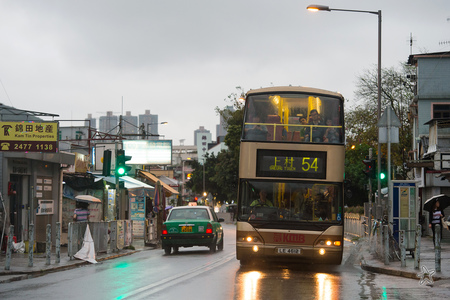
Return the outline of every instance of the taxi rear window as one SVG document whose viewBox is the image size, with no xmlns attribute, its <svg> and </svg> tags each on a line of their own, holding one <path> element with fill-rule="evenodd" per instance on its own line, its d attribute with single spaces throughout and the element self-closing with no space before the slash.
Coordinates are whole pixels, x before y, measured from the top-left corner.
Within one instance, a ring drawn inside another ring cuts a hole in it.
<svg viewBox="0 0 450 300">
<path fill-rule="evenodd" d="M 168 219 L 169 220 L 186 219 L 190 220 L 209 219 L 209 217 L 208 213 L 206 209 L 180 209 L 178 210 L 172 210 L 172 211 Z"/>
</svg>

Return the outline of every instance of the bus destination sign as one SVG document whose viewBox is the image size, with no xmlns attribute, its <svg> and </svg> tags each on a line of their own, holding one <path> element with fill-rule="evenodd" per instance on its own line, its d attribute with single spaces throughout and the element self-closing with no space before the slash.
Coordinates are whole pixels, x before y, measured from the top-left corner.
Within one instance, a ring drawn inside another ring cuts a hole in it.
<svg viewBox="0 0 450 300">
<path fill-rule="evenodd" d="M 257 153 L 257 165 L 256 176 L 261 177 L 276 177 L 301 178 L 326 179 L 326 152 L 316 151 L 303 151 L 281 150 L 263 150 L 259 149 Z"/>
</svg>

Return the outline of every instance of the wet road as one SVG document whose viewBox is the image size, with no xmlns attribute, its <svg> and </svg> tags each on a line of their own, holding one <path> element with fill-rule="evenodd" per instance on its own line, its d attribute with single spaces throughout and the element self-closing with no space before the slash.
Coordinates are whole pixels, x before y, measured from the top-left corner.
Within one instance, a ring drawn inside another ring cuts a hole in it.
<svg viewBox="0 0 450 300">
<path fill-rule="evenodd" d="M 375 274 L 361 270 L 358 264 L 359 249 L 350 243 L 345 243 L 344 261 L 341 266 L 273 266 L 259 265 L 242 269 L 235 257 L 235 226 L 224 224 L 226 240 L 224 250 L 212 254 L 207 247 L 181 248 L 178 254 L 164 255 L 162 250 L 146 251 L 97 264 L 51 274 L 40 277 L 0 285 L 0 299 L 156 299 L 310 299 L 421 299 L 428 298 L 437 291 L 425 286 L 421 286 L 414 280 Z"/>
</svg>

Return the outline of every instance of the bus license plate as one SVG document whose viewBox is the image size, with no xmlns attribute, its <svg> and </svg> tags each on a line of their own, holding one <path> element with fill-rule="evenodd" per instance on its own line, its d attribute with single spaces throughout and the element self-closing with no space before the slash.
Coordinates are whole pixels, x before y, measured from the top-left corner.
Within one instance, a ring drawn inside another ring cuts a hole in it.
<svg viewBox="0 0 450 300">
<path fill-rule="evenodd" d="M 192 226 L 182 226 L 181 228 L 181 232 L 192 232 Z"/>
<path fill-rule="evenodd" d="M 301 254 L 301 249 L 289 248 L 278 248 L 278 253 L 281 254 Z"/>
</svg>

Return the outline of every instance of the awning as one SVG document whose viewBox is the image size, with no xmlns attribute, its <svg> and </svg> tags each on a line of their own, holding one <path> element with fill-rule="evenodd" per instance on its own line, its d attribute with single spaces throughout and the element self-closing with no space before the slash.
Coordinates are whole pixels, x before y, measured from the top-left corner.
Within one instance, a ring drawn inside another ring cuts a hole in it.
<svg viewBox="0 0 450 300">
<path fill-rule="evenodd" d="M 170 195 L 174 194 L 177 195 L 180 193 L 162 181 L 157 178 L 157 177 L 150 173 L 145 171 L 139 171 L 139 175 L 144 177 L 148 179 L 151 182 L 156 185 L 157 182 L 159 181 L 164 190 L 166 194 L 170 194 Z"/>
<path fill-rule="evenodd" d="M 143 182 L 128 176 L 121 176 L 123 177 L 119 177 L 119 181 L 124 183 L 124 187 L 128 189 L 142 188 L 153 189 L 154 189 L 154 187 Z M 103 176 L 97 176 L 102 178 L 106 181 L 111 183 L 114 184 L 116 183 L 116 178 L 113 176 L 109 176 L 105 177 Z"/>
</svg>

